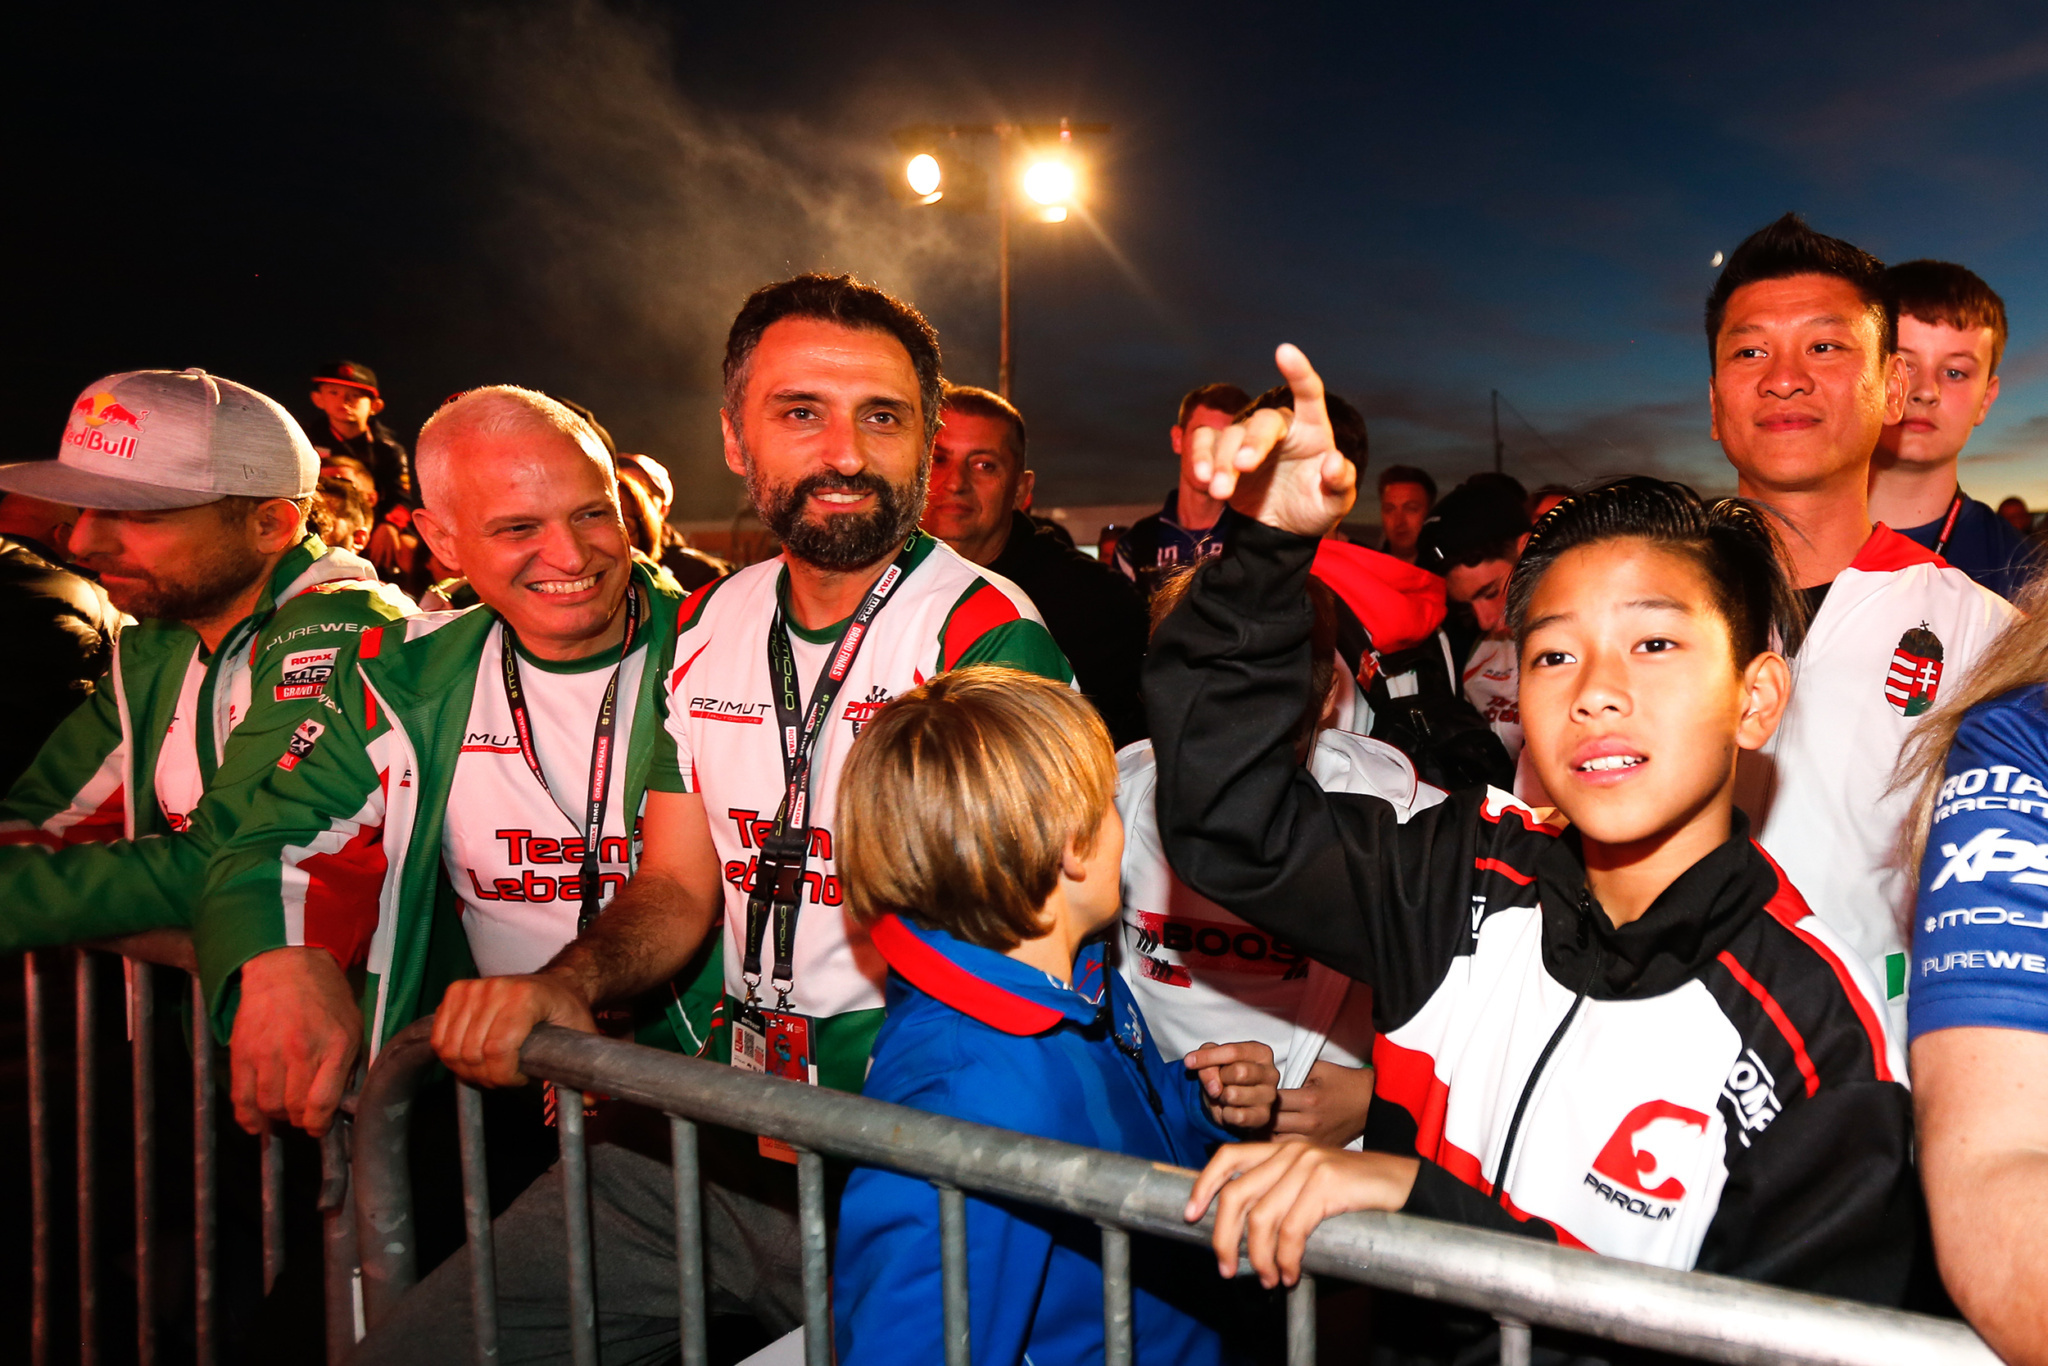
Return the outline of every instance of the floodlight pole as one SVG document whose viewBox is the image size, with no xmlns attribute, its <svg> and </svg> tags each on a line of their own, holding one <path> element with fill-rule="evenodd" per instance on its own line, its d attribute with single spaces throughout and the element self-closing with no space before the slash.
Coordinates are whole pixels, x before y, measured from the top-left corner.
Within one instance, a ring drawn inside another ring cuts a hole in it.
<svg viewBox="0 0 2048 1366">
<path fill-rule="evenodd" d="M 999 354 L 997 391 L 1006 401 L 1011 396 L 1013 369 L 1012 349 L 1010 208 L 1009 177 L 1014 125 L 1002 122 L 993 129 L 997 138 L 996 173 L 999 259 Z"/>
</svg>

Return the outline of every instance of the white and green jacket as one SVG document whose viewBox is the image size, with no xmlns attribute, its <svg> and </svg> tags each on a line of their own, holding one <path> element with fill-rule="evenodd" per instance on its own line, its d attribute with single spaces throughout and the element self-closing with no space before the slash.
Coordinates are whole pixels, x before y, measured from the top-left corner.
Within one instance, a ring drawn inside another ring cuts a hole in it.
<svg viewBox="0 0 2048 1366">
<path fill-rule="evenodd" d="M 195 631 L 175 621 L 145 620 L 126 627 L 116 643 L 110 674 L 94 695 L 59 726 L 0 804 L 0 952 L 190 925 L 209 853 L 222 828 L 222 792 L 257 775 L 275 758 L 250 749 L 249 736 L 290 728 L 319 709 L 318 691 L 339 651 L 361 634 L 412 613 L 411 601 L 380 581 L 369 563 L 309 536 L 280 560 L 257 607 L 208 654 Z M 189 700 L 193 744 L 166 744 L 180 713 L 181 694 Z M 189 794 L 196 804 L 161 798 L 165 791 Z"/>
<path fill-rule="evenodd" d="M 357 983 L 372 1056 L 397 1030 L 434 1009 L 448 982 L 476 975 L 443 856 L 444 818 L 485 650 L 500 617 L 479 605 L 462 611 L 423 614 L 364 636 L 338 660 L 316 718 L 273 727 L 260 740 L 270 763 L 262 779 L 236 791 L 232 829 L 208 867 L 206 892 L 194 928 L 200 970 L 217 1030 L 225 1036 L 232 1023 L 237 975 L 248 959 L 279 947 L 307 945 L 329 949 Z M 670 748 L 664 734 L 662 683 L 672 654 L 680 593 L 635 566 L 649 618 L 641 628 L 648 652 L 626 748 L 624 811 L 639 812 L 651 769 Z M 718 994 L 719 960 L 712 948 L 701 998 L 682 988 L 699 970 L 694 964 L 639 1035 L 642 1042 L 696 1052 Z"/>
</svg>

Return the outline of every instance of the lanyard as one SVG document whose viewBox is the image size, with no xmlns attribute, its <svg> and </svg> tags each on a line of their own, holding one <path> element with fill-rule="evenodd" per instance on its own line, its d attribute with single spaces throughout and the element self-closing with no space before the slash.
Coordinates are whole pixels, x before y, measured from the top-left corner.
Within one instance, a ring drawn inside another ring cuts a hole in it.
<svg viewBox="0 0 2048 1366">
<path fill-rule="evenodd" d="M 582 830 L 583 856 L 579 878 L 581 897 L 577 926 L 579 935 L 588 928 L 600 910 L 600 855 L 617 727 L 617 694 L 621 675 L 635 637 L 639 612 L 638 583 L 629 582 L 625 604 L 627 619 L 619 656 L 599 709 L 593 738 L 586 822 Z M 508 621 L 501 644 L 504 687 L 522 757 L 538 782 L 574 827 L 576 819 L 552 792 L 539 761 L 517 660 L 516 638 Z"/>
<path fill-rule="evenodd" d="M 1964 503 L 1965 495 L 1958 489 L 1953 498 L 1939 536 L 1932 549 L 1934 554 L 1938 556 L 1943 554 Z"/>
<path fill-rule="evenodd" d="M 793 948 L 810 842 L 809 805 L 812 763 L 816 744 L 873 620 L 906 574 L 905 562 L 916 542 L 913 538 L 878 579 L 844 627 L 817 680 L 809 707 L 799 714 L 798 683 L 785 613 L 779 603 L 768 634 L 767 653 L 785 777 L 785 792 L 769 832 L 758 841 L 759 855 L 753 887 L 748 898 L 742 978 L 747 987 L 747 1011 L 754 1015 L 762 973 L 762 948 L 772 908 L 774 925 L 774 959 L 771 983 L 779 993 L 778 1010 L 786 1008 L 793 981 Z"/>
</svg>

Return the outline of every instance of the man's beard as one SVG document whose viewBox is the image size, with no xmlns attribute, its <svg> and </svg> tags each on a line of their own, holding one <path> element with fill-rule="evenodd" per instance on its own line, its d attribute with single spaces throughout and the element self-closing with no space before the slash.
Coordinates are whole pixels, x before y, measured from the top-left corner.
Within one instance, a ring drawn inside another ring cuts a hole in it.
<svg viewBox="0 0 2048 1366">
<path fill-rule="evenodd" d="M 751 458 L 747 459 L 749 495 L 762 522 L 792 556 L 821 570 L 843 572 L 864 568 L 901 547 L 915 531 L 922 514 L 930 464 L 929 453 L 920 462 L 913 483 L 893 485 L 867 469 L 849 476 L 823 470 L 782 488 L 770 486 L 760 476 Z M 866 514 L 842 513 L 815 520 L 803 516 L 811 494 L 836 491 L 873 493 L 876 505 Z"/>
<path fill-rule="evenodd" d="M 137 565 L 87 565 L 103 571 L 116 568 L 144 581 L 139 585 L 121 583 L 109 594 L 117 607 L 139 619 L 158 619 L 192 623 L 214 621 L 258 580 L 266 567 L 266 557 L 240 537 L 225 534 L 204 553 L 176 566 L 153 571 Z"/>
</svg>

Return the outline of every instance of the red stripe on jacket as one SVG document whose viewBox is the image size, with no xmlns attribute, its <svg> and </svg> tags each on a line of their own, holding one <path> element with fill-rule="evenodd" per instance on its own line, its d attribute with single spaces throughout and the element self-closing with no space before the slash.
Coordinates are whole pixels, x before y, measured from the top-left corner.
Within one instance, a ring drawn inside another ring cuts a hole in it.
<svg viewBox="0 0 2048 1366">
<path fill-rule="evenodd" d="M 1020 619 L 1020 614 L 1007 595 L 993 585 L 984 582 L 949 617 L 945 629 L 944 668 L 950 670 L 977 640 L 998 626 Z"/>
</svg>

